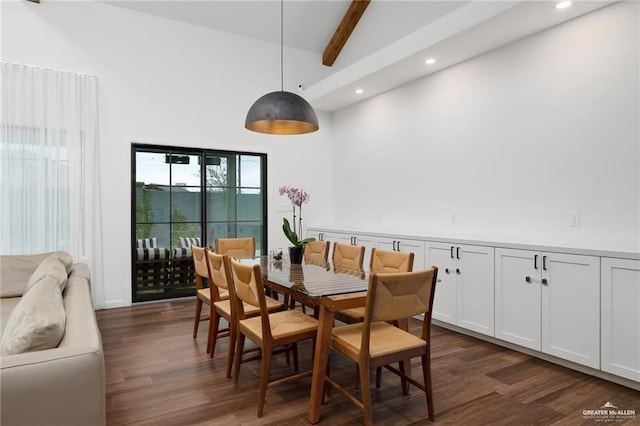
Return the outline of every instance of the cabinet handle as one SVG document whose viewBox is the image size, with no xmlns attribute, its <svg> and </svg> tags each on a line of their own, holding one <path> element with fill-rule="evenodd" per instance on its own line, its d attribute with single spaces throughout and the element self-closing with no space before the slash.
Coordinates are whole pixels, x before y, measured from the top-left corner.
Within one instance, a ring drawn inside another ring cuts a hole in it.
<svg viewBox="0 0 640 426">
<path fill-rule="evenodd" d="M 456 258 L 454 256 L 454 248 L 455 247 L 451 246 L 450 251 L 450 255 L 451 259 L 452 259 Z"/>
<path fill-rule="evenodd" d="M 546 255 L 542 257 L 542 268 L 545 272 L 547 270 L 546 263 L 547 257 Z"/>
<path fill-rule="evenodd" d="M 322 233 L 319 234 L 319 239 L 320 241 L 324 241 L 324 234 Z"/>
<path fill-rule="evenodd" d="M 400 251 L 400 241 L 398 241 L 396 242 L 397 250 L 399 253 Z"/>
<path fill-rule="evenodd" d="M 547 278 L 542 278 L 541 282 L 542 282 L 543 285 L 548 285 L 548 281 Z"/>
<path fill-rule="evenodd" d="M 538 267 L 537 263 L 538 261 L 538 255 L 536 255 L 538 254 L 534 255 L 534 269 L 536 269 L 537 271 Z"/>
<path fill-rule="evenodd" d="M 526 276 L 525 279 L 525 280 L 527 283 L 531 283 L 531 278 L 530 276 Z"/>
<path fill-rule="evenodd" d="M 450 272 L 449 268 L 445 268 L 445 272 L 446 274 L 450 274 Z"/>
<path fill-rule="evenodd" d="M 459 259 L 460 259 L 460 247 L 457 247 L 456 250 L 456 258 Z"/>
<path fill-rule="evenodd" d="M 456 272 L 457 274 L 461 274 L 461 272 L 460 268 L 456 268 Z"/>
<path fill-rule="evenodd" d="M 391 249 L 394 251 L 396 251 L 396 242 L 397 241 L 393 240 L 392 245 L 393 248 Z"/>
</svg>

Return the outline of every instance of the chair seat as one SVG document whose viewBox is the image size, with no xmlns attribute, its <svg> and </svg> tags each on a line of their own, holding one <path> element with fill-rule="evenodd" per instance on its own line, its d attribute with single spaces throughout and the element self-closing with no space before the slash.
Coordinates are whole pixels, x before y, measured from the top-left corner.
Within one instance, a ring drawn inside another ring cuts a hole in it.
<svg viewBox="0 0 640 426">
<path fill-rule="evenodd" d="M 420 338 L 413 335 L 385 322 L 371 323 L 370 352 L 371 359 L 381 358 L 391 354 L 423 348 L 426 350 L 427 343 Z M 356 360 L 361 350 L 363 323 L 357 323 L 333 328 L 332 333 L 332 342 L 335 347 L 338 348 L 350 357 Z"/>
<path fill-rule="evenodd" d="M 284 340 L 288 337 L 309 333 L 309 337 L 314 337 L 317 331 L 318 325 L 318 321 L 313 318 L 298 311 L 292 310 L 277 312 L 269 315 L 272 337 L 276 340 Z M 262 320 L 260 316 L 246 319 L 240 321 L 240 326 L 246 335 L 262 340 L 263 336 L 262 331 Z"/>
<path fill-rule="evenodd" d="M 198 289 L 197 294 L 198 298 L 210 304 L 210 290 L 209 288 L 205 288 L 203 289 Z M 219 289 L 219 292 L 221 300 L 227 300 L 229 299 L 229 295 L 228 290 L 223 289 Z"/>
<path fill-rule="evenodd" d="M 364 321 L 365 311 L 365 307 L 358 307 L 356 308 L 346 309 L 338 312 L 341 314 L 354 320 L 360 322 Z"/>
<path fill-rule="evenodd" d="M 222 313 L 230 318 L 231 314 L 231 303 L 229 299 L 224 300 L 213 303 Z M 284 309 L 284 305 L 280 302 L 274 299 L 269 297 L 265 297 L 267 306 L 267 310 L 270 312 Z M 246 316 L 251 317 L 259 315 L 260 311 L 259 307 L 254 306 L 243 302 L 244 312 Z"/>
</svg>

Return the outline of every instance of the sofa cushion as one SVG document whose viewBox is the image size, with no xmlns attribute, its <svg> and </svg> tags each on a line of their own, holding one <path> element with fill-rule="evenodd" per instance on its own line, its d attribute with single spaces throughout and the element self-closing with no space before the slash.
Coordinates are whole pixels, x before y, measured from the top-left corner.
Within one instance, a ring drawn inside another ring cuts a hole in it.
<svg viewBox="0 0 640 426">
<path fill-rule="evenodd" d="M 64 265 L 59 260 L 57 257 L 52 255 L 44 260 L 32 274 L 28 281 L 25 289 L 25 293 L 29 291 L 36 283 L 45 277 L 55 278 L 62 292 L 67 284 L 67 271 Z"/>
<path fill-rule="evenodd" d="M 30 277 L 44 259 L 53 255 L 59 259 L 68 271 L 69 271 L 73 263 L 73 259 L 70 254 L 61 251 L 27 255 L 4 255 L 0 256 L 0 298 L 13 297 L 19 297 L 23 295 Z"/>
<path fill-rule="evenodd" d="M 55 278 L 45 277 L 35 284 L 22 298 L 11 313 L 3 330 L 0 345 L 0 352 L 2 356 L 47 349 L 57 347 L 64 334 L 65 329 L 66 317 L 62 295 L 60 287 Z"/>
</svg>

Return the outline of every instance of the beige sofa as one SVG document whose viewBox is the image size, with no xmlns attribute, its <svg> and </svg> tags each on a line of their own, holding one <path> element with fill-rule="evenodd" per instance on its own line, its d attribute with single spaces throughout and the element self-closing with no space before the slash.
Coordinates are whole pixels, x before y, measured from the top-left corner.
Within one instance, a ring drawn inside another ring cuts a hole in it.
<svg viewBox="0 0 640 426">
<path fill-rule="evenodd" d="M 77 425 L 88 426 L 105 424 L 105 376 L 102 343 L 90 292 L 90 275 L 87 265 L 79 263 L 73 264 L 70 256 L 62 251 L 35 255 L 15 256 L 0 256 L 0 310 L 2 331 L 0 365 L 0 422 L 1 426 L 20 425 Z M 36 320 L 47 310 L 55 310 L 55 304 L 59 305 L 56 315 L 62 319 L 59 326 L 61 338 L 54 348 L 41 349 L 37 346 L 44 344 L 41 336 L 20 337 L 18 329 L 31 321 L 24 316 L 34 311 Z M 63 264 L 62 272 L 66 274 L 66 285 L 61 284 L 65 277 L 39 266 L 53 256 Z M 39 292 L 47 294 L 34 304 L 33 300 Z M 45 275 L 35 280 L 37 270 Z M 31 312 L 27 307 L 31 301 Z"/>
</svg>

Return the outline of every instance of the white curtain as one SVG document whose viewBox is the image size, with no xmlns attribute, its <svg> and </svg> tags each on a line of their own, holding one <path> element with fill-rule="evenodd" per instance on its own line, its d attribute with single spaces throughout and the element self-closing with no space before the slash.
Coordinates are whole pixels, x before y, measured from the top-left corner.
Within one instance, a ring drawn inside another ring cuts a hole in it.
<svg viewBox="0 0 640 426">
<path fill-rule="evenodd" d="M 0 63 L 1 88 L 0 171 L 1 200 L 0 217 L 0 254 L 25 254 L 61 250 L 69 252 L 75 260 L 89 264 L 92 276 L 92 293 L 96 307 L 104 307 L 100 205 L 100 188 L 98 164 L 98 89 L 97 78 L 93 76 L 5 63 Z"/>
</svg>

